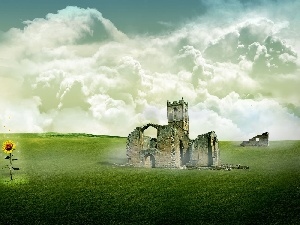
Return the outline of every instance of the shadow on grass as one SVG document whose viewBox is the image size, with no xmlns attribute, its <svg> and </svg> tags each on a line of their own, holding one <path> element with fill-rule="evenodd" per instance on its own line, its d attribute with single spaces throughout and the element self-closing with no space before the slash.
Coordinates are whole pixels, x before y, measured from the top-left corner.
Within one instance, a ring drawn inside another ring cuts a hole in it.
<svg viewBox="0 0 300 225">
<path fill-rule="evenodd" d="M 103 166 L 113 166 L 114 164 L 114 163 L 106 161 L 101 161 L 96 164 L 99 164 Z"/>
<path fill-rule="evenodd" d="M 123 157 L 107 157 L 109 158 L 105 158 L 105 160 L 102 160 L 98 162 L 98 164 L 106 166 L 112 166 L 118 164 L 125 164 L 127 163 L 127 159 Z"/>
</svg>

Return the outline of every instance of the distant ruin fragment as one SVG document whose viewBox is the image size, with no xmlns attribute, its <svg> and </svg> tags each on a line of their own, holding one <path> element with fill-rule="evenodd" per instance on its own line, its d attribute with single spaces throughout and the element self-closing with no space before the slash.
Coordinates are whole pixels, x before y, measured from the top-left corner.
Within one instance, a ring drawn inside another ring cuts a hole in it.
<svg viewBox="0 0 300 225">
<path fill-rule="evenodd" d="M 258 135 L 250 139 L 248 140 L 250 141 L 244 141 L 239 145 L 244 146 L 269 146 L 269 134 L 270 133 L 266 132 L 260 135 Z"/>
<path fill-rule="evenodd" d="M 168 125 L 159 125 L 150 123 L 140 127 L 136 127 L 128 136 L 127 140 L 126 151 L 128 162 L 134 166 L 139 167 L 147 167 L 151 168 L 158 167 L 177 168 L 185 166 L 201 167 L 202 166 L 217 166 L 220 164 L 218 142 L 217 136 L 214 131 L 209 132 L 198 136 L 194 141 L 189 138 L 189 127 L 188 104 L 182 98 L 181 100 L 172 102 L 167 101 L 167 111 Z M 157 130 L 157 138 L 152 138 L 144 135 L 144 131 L 151 126 Z"/>
</svg>

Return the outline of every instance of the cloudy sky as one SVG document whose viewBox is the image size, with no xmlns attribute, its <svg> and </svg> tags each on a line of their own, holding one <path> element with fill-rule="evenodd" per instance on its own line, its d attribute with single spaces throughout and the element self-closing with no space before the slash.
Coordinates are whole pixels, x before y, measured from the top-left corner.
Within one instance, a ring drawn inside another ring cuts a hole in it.
<svg viewBox="0 0 300 225">
<path fill-rule="evenodd" d="M 226 0 L 214 1 L 148 0 L 50 1 L 34 0 L 26 3 L 20 0 L 3 2 L 0 9 L 0 132 L 80 132 L 126 136 L 136 127 L 150 122 L 162 124 L 167 124 L 166 102 L 178 100 L 183 97 L 189 104 L 190 126 L 190 135 L 193 139 L 199 134 L 214 130 L 217 134 L 220 140 L 246 140 L 265 131 L 269 131 L 271 140 L 300 139 L 300 13 L 300 0 L 275 1 Z"/>
</svg>

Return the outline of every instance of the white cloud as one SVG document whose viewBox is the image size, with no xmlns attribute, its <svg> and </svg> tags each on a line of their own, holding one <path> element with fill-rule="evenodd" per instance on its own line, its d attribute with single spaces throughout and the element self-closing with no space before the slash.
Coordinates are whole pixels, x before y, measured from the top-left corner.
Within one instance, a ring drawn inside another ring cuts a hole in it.
<svg viewBox="0 0 300 225">
<path fill-rule="evenodd" d="M 233 140 L 240 140 L 248 136 L 254 136 L 260 133 L 266 132 L 266 131 L 272 134 L 272 139 L 299 139 L 300 129 L 300 123 L 299 118 L 289 112 L 276 101 L 267 99 L 258 100 L 248 99 L 241 99 L 237 93 L 232 92 L 224 98 L 220 98 L 207 94 L 205 101 L 192 108 L 192 112 L 200 114 L 197 118 L 201 118 L 198 124 L 202 124 L 198 128 L 196 134 L 200 130 L 204 132 L 203 128 L 209 129 L 209 127 L 214 128 L 222 139 Z M 193 133 L 195 136 L 195 129 Z"/>
<path fill-rule="evenodd" d="M 191 137 L 215 129 L 220 139 L 242 140 L 266 131 L 270 132 L 271 138 L 278 139 L 299 139 L 299 118 L 290 111 L 299 108 L 297 89 L 300 83 L 298 51 L 284 41 L 282 31 L 293 25 L 287 22 L 277 22 L 265 17 L 257 16 L 245 19 L 241 17 L 235 21 L 227 21 L 221 26 L 218 22 L 198 20 L 179 28 L 168 34 L 152 36 L 133 36 L 129 38 L 115 27 L 113 23 L 104 17 L 96 9 L 83 9 L 76 7 L 68 7 L 53 14 L 48 14 L 45 19 L 38 19 L 28 22 L 23 30 L 12 29 L 3 34 L 0 44 L 0 67 L 0 80 L 2 87 L 0 91 L 0 106 L 3 111 L 0 118 L 0 132 L 7 132 L 8 127 L 14 132 L 40 132 L 47 131 L 96 133 L 126 136 L 134 128 L 150 122 L 166 124 L 166 102 L 183 98 L 189 102 Z M 299 39 L 293 39 L 295 46 L 299 46 Z M 106 39 L 96 36 L 97 32 L 104 35 Z M 100 25 L 104 29 L 96 31 Z M 286 104 L 291 106 L 288 111 Z"/>
</svg>

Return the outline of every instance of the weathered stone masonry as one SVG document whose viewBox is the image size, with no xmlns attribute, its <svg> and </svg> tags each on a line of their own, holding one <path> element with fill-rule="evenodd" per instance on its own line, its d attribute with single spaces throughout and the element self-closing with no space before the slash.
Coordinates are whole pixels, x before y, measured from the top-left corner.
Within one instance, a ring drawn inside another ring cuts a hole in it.
<svg viewBox="0 0 300 225">
<path fill-rule="evenodd" d="M 182 98 L 181 100 L 172 102 L 167 101 L 167 109 L 168 125 L 161 125 L 149 123 L 141 127 L 136 127 L 136 129 L 130 133 L 127 139 L 126 152 L 129 163 L 138 167 L 161 167 L 178 168 L 182 166 L 216 166 L 220 164 L 218 142 L 217 136 L 214 131 L 200 135 L 194 140 L 189 139 L 189 127 L 188 104 Z M 157 138 L 152 138 L 144 135 L 144 131 L 151 126 L 157 130 Z"/>
<path fill-rule="evenodd" d="M 269 133 L 267 132 L 264 133 L 260 135 L 257 135 L 254 137 L 250 139 L 248 140 L 250 141 L 244 141 L 239 145 L 244 146 L 269 146 Z"/>
</svg>

